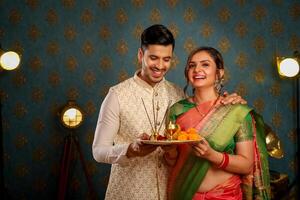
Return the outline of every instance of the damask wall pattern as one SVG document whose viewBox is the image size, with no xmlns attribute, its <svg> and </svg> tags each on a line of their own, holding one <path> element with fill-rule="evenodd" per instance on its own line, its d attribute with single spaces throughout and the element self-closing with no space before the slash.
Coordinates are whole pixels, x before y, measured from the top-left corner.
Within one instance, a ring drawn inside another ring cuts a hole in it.
<svg viewBox="0 0 300 200">
<path fill-rule="evenodd" d="M 57 113 L 68 100 L 76 100 L 77 104 L 82 107 L 85 113 L 84 124 L 76 130 L 93 184 L 99 199 L 103 199 L 109 175 L 110 165 L 96 163 L 92 157 L 91 146 L 100 106 L 109 88 L 113 85 L 133 75 L 138 66 L 136 57 L 140 42 L 139 37 L 143 29 L 155 23 L 162 23 L 171 29 L 176 38 L 176 44 L 172 66 L 167 78 L 183 87 L 185 83 L 183 73 L 185 61 L 189 52 L 198 45 L 213 46 L 220 50 L 224 56 L 226 70 L 225 74 L 226 82 L 225 89 L 230 92 L 236 92 L 247 99 L 248 103 L 264 116 L 265 122 L 271 126 L 283 142 L 285 157 L 279 160 L 270 158 L 270 168 L 289 175 L 291 182 L 294 178 L 296 170 L 296 125 L 295 113 L 296 109 L 294 81 L 279 78 L 276 70 L 275 55 L 292 55 L 295 50 L 300 50 L 300 2 L 296 0 L 266 0 L 262 1 L 232 0 L 191 0 L 187 1 L 179 0 L 127 0 L 58 0 L 52 1 L 30 0 L 0 0 L 1 13 L 0 38 L 2 49 L 14 49 L 22 55 L 21 67 L 13 72 L 1 71 L 0 75 L 3 131 L 4 161 L 4 177 L 6 189 L 10 196 L 16 199 L 54 199 L 57 195 L 59 170 L 64 138 L 69 132 L 60 125 Z M 79 160 L 75 159 L 71 169 L 68 197 L 72 199 L 87 199 L 87 184 Z"/>
</svg>

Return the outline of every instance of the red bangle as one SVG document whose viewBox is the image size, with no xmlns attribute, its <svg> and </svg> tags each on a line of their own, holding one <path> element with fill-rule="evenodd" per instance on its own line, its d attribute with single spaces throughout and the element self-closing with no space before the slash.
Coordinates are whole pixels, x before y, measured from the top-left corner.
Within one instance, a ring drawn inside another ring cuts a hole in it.
<svg viewBox="0 0 300 200">
<path fill-rule="evenodd" d="M 223 158 L 221 163 L 219 164 L 217 168 L 224 169 L 228 166 L 229 162 L 229 155 L 227 153 L 223 153 Z"/>
<path fill-rule="evenodd" d="M 222 166 L 225 159 L 224 158 L 224 154 L 222 152 L 222 160 L 217 166 L 217 168 L 220 168 Z"/>
</svg>

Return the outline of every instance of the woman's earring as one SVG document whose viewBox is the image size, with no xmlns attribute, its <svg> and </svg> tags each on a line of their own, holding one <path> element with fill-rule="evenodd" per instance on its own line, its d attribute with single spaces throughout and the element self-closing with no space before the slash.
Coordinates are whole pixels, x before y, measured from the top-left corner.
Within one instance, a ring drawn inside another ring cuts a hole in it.
<svg viewBox="0 0 300 200">
<path fill-rule="evenodd" d="M 224 86 L 224 78 L 223 77 L 221 78 L 216 80 L 214 84 L 214 86 L 218 94 L 219 93 L 220 95 L 221 91 L 221 90 Z"/>
</svg>

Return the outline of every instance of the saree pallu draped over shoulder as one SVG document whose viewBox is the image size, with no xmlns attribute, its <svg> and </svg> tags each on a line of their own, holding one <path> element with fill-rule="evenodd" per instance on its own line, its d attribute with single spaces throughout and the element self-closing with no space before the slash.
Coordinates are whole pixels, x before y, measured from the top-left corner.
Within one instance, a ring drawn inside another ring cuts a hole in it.
<svg viewBox="0 0 300 200">
<path fill-rule="evenodd" d="M 230 141 L 231 141 L 245 119 L 251 113 L 252 122 L 253 140 L 255 158 L 254 168 L 252 173 L 246 176 L 241 177 L 242 183 L 243 199 L 270 199 L 270 190 L 269 175 L 268 158 L 266 149 L 263 122 L 262 118 L 246 105 L 220 105 L 210 110 L 208 114 L 202 119 L 200 115 L 198 114 L 194 104 L 187 102 L 187 100 L 183 100 L 173 105 L 171 109 L 170 119 L 175 121 L 184 129 L 182 130 L 192 127 L 196 128 L 201 135 L 207 140 L 212 148 L 220 152 L 224 152 Z M 192 153 L 189 144 L 178 145 L 179 156 L 175 166 L 174 167 L 171 172 L 168 183 L 168 200 L 179 200 L 183 199 L 188 200 L 193 198 L 212 163 L 204 159 L 197 157 Z"/>
</svg>

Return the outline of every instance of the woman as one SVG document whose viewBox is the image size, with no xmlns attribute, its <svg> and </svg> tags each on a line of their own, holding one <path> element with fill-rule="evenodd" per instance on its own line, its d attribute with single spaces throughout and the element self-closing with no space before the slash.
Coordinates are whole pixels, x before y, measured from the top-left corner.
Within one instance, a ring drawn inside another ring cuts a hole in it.
<svg viewBox="0 0 300 200">
<path fill-rule="evenodd" d="M 224 65 L 222 56 L 216 49 L 209 47 L 201 47 L 191 52 L 188 58 L 185 70 L 185 76 L 187 80 L 187 85 L 185 91 L 190 83 L 193 88 L 194 96 L 185 99 L 178 102 L 171 107 L 170 120 L 174 121 L 181 126 L 182 130 L 186 130 L 190 128 L 196 128 L 199 134 L 205 138 L 201 142 L 191 145 L 186 144 L 178 145 L 178 148 L 167 152 L 165 156 L 167 163 L 174 164 L 169 180 L 168 187 L 168 199 L 227 199 L 270 199 L 269 173 L 267 155 L 264 139 L 263 130 L 263 121 L 252 109 L 244 105 L 222 105 L 220 102 L 223 98 L 219 95 L 224 75 Z"/>
</svg>

